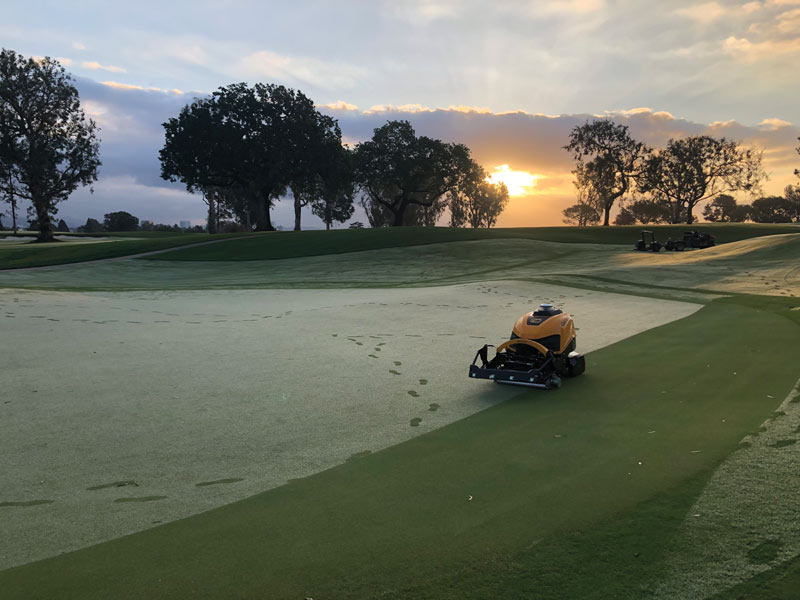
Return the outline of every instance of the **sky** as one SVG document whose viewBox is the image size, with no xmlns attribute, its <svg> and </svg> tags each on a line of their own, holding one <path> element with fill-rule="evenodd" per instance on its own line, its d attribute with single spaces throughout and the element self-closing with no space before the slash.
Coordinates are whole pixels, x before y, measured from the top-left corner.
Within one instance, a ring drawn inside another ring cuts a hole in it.
<svg viewBox="0 0 800 600">
<path fill-rule="evenodd" d="M 705 133 L 762 147 L 769 178 L 763 192 L 779 194 L 799 166 L 800 98 L 800 0 L 627 2 L 606 0 L 479 1 L 463 0 L 246 2 L 233 0 L 210 2 L 40 2 L 5 0 L 0 23 L 0 45 L 24 55 L 56 57 L 74 77 L 86 113 L 100 125 L 102 167 L 93 194 L 84 188 L 60 206 L 59 216 L 75 225 L 115 210 L 127 210 L 142 219 L 171 223 L 186 220 L 202 223 L 205 210 L 201 199 L 160 178 L 157 153 L 163 144 L 163 123 L 194 98 L 204 96 L 221 86 L 240 81 L 278 83 L 302 90 L 324 111 L 338 119 L 347 143 L 368 140 L 373 129 L 392 119 L 409 119 L 418 133 L 468 145 L 486 170 L 513 184 L 514 195 L 497 226 L 560 225 L 562 209 L 575 202 L 570 157 L 564 149 L 570 129 L 596 117 L 611 118 L 630 127 L 632 135 L 652 146 L 663 146 L 670 138 Z M 292 225 L 291 204 L 280 201 L 273 210 L 273 223 Z M 322 224 L 308 212 L 303 223 L 316 228 Z M 367 222 L 360 210 L 353 218 Z"/>
</svg>

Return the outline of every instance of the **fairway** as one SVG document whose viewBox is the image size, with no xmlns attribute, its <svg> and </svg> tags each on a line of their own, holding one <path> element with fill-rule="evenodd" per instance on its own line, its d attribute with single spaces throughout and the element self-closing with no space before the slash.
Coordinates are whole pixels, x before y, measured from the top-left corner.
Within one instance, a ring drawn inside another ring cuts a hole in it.
<svg viewBox="0 0 800 600">
<path fill-rule="evenodd" d="M 13 467 L 4 470 L 4 501 L 47 501 L 46 505 L 19 509 L 5 531 L 6 548 L 1 566 L 10 566 L 115 537 L 252 495 L 442 426 L 510 398 L 516 390 L 471 381 L 464 375 L 478 346 L 501 342 L 516 317 L 543 300 L 569 307 L 580 326 L 580 349 L 590 351 L 694 312 L 699 305 L 524 283 L 490 282 L 483 284 L 399 290 L 268 291 L 86 294 L 6 291 L 0 294 L 5 343 L 16 350 L 0 366 L 8 374 L 6 389 L 18 390 L 3 407 L 0 452 L 16 456 Z M 34 383 L 36 357 L 50 365 L 48 381 Z M 627 316 L 623 327 L 612 327 L 602 316 L 610 311 L 623 311 Z M 117 503 L 121 499 L 154 498 L 132 507 Z M 106 523 L 102 530 L 92 525 L 99 517 Z M 461 324 L 453 330 L 443 325 L 450 321 Z M 40 339 L 53 339 L 43 348 Z"/>
<path fill-rule="evenodd" d="M 798 235 L 755 236 L 697 252 L 648 254 L 613 243 L 574 243 L 568 238 L 429 239 L 426 243 L 317 255 L 317 235 L 287 258 L 215 260 L 208 256 L 244 242 L 230 241 L 139 259 L 0 272 L 0 318 L 3 325 L 1 451 L 13 459 L 2 467 L 0 585 L 8 598 L 263 598 L 503 598 L 626 597 L 706 598 L 769 573 L 800 554 L 800 537 L 780 524 L 800 507 L 783 501 L 783 512 L 758 509 L 795 495 L 800 407 L 791 391 L 799 378 Z M 587 372 L 555 391 L 526 390 L 470 380 L 465 373 L 478 347 L 506 340 L 515 318 L 542 302 L 552 302 L 575 317 L 579 350 L 587 353 Z"/>
</svg>

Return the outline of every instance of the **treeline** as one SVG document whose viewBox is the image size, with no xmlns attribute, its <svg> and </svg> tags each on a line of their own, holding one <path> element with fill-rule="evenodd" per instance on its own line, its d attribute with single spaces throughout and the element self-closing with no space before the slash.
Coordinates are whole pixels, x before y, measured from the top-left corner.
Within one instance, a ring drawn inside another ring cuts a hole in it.
<svg viewBox="0 0 800 600">
<path fill-rule="evenodd" d="M 407 121 L 391 121 L 374 131 L 372 139 L 349 148 L 343 143 L 338 121 L 317 111 L 312 101 L 301 92 L 280 85 L 239 83 L 220 88 L 208 98 L 198 99 L 183 108 L 178 116 L 164 123 L 165 143 L 159 154 L 163 179 L 182 182 L 190 192 L 200 192 L 208 207 L 208 232 L 226 228 L 273 230 L 270 211 L 277 201 L 288 199 L 294 204 L 295 229 L 300 229 L 302 208 L 308 207 L 329 227 L 351 219 L 356 201 L 364 207 L 372 226 L 433 225 L 449 206 L 452 226 L 492 227 L 509 199 L 505 186 L 488 184 L 485 171 L 473 160 L 467 147 L 417 135 Z M 100 140 L 96 123 L 85 115 L 71 77 L 56 59 L 23 57 L 10 49 L 0 50 L 0 201 L 9 203 L 15 232 L 20 200 L 28 202 L 28 220 L 39 228 L 38 242 L 53 241 L 58 204 L 79 187 L 92 185 L 98 178 Z M 86 230 L 101 226 L 95 218 L 82 227 Z"/>
<path fill-rule="evenodd" d="M 749 220 L 760 222 L 785 222 L 800 221 L 800 186 L 787 186 L 784 197 L 774 196 L 757 198 L 749 205 L 739 205 L 730 193 L 746 192 L 755 197 L 761 190 L 761 183 L 766 179 L 760 150 L 743 147 L 734 141 L 703 135 L 669 140 L 664 148 L 650 148 L 631 137 L 626 126 L 606 120 L 596 120 L 573 129 L 566 150 L 572 153 L 577 165 L 573 171 L 579 202 L 563 211 L 564 222 L 581 226 L 598 224 L 609 225 L 611 208 L 616 204 L 620 208 L 613 224 L 691 223 L 696 219 L 694 212 L 700 203 L 707 203 L 703 210 L 703 217 L 708 221 L 739 222 Z"/>
<path fill-rule="evenodd" d="M 146 232 L 153 231 L 157 232 L 194 233 L 203 233 L 205 228 L 199 225 L 187 227 L 182 227 L 177 224 L 172 225 L 157 223 L 147 220 L 140 221 L 137 217 L 125 211 L 118 211 L 105 214 L 102 222 L 92 218 L 88 218 L 85 224 L 78 227 L 77 232 L 82 233 L 127 232 L 141 231 Z"/>
<path fill-rule="evenodd" d="M 785 187 L 784 196 L 766 196 L 755 199 L 749 204 L 739 204 L 735 198 L 728 194 L 721 194 L 705 205 L 701 214 L 706 222 L 739 223 L 749 221 L 759 223 L 783 223 L 800 222 L 800 186 L 790 186 Z M 669 207 L 648 199 L 641 198 L 623 205 L 612 223 L 617 225 L 652 224 L 663 224 L 672 223 L 672 215 Z M 593 213 L 594 224 L 599 221 L 599 214 Z M 583 224 L 593 224 L 591 220 Z"/>
<path fill-rule="evenodd" d="M 246 229 L 272 231 L 271 209 L 278 200 L 289 197 L 294 207 L 294 230 L 300 230 L 302 209 L 306 206 L 330 228 L 333 223 L 344 223 L 353 216 L 355 202 L 361 203 L 372 227 L 418 225 L 433 226 L 449 207 L 451 226 L 492 227 L 508 201 L 508 192 L 503 184 L 490 184 L 484 169 L 474 161 L 468 147 L 418 135 L 408 121 L 391 121 L 374 130 L 372 138 L 351 148 L 343 144 L 338 121 L 319 112 L 302 92 L 278 85 L 241 83 L 220 88 L 209 97 L 197 100 L 183 108 L 178 116 L 164 123 L 165 143 L 159 154 L 164 179 L 183 182 L 189 192 L 201 192 L 208 209 L 208 232 L 216 232 L 224 220 L 232 220 Z"/>
</svg>

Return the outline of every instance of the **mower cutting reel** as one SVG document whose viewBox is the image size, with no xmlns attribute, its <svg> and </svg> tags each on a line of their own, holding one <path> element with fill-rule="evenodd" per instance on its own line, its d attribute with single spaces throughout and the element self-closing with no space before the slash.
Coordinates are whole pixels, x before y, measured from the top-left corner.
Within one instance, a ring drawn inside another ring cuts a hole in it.
<svg viewBox="0 0 800 600">
<path fill-rule="evenodd" d="M 488 356 L 490 345 L 485 345 L 477 351 L 469 370 L 469 377 L 487 379 L 500 383 L 548 389 L 561 387 L 562 378 L 579 376 L 585 369 L 585 358 L 575 350 L 576 344 L 575 329 L 572 316 L 547 304 L 542 304 L 537 310 L 524 315 L 515 323 L 510 339 L 497 347 L 493 359 Z"/>
</svg>

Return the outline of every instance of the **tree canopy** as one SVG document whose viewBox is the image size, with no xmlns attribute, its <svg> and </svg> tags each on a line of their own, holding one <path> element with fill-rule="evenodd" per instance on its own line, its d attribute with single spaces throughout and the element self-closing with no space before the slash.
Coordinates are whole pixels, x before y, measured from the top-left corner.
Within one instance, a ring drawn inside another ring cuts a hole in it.
<svg viewBox="0 0 800 600">
<path fill-rule="evenodd" d="M 604 215 L 604 227 L 609 225 L 610 211 L 615 202 L 626 195 L 634 185 L 634 179 L 638 172 L 640 162 L 646 150 L 645 146 L 631 137 L 626 126 L 604 119 L 574 127 L 570 134 L 570 143 L 563 148 L 572 153 L 577 163 L 574 173 L 576 178 L 576 184 L 585 202 L 593 206 Z"/>
<path fill-rule="evenodd" d="M 739 205 L 734 197 L 728 194 L 720 194 L 705 206 L 703 210 L 703 216 L 707 221 L 714 222 L 744 222 L 748 217 L 749 207 L 745 206 Z"/>
<path fill-rule="evenodd" d="M 78 227 L 78 232 L 83 233 L 95 233 L 104 232 L 105 228 L 102 223 L 93 218 L 88 218 L 85 224 Z"/>
<path fill-rule="evenodd" d="M 317 167 L 317 192 L 311 202 L 312 213 L 321 219 L 329 230 L 333 222 L 342 223 L 351 217 L 354 211 L 353 203 L 355 191 L 355 186 L 353 168 L 353 152 L 342 145 L 340 139 L 327 138 L 328 149 L 321 154 Z"/>
<path fill-rule="evenodd" d="M 246 212 L 254 217 L 257 230 L 273 230 L 269 209 L 291 184 L 300 186 L 314 161 L 308 153 L 317 148 L 318 136 L 341 137 L 335 121 L 318 113 L 312 101 L 301 92 L 278 85 L 258 83 L 251 87 L 243 82 L 219 88 L 208 98 L 196 100 L 182 109 L 179 116 L 164 123 L 165 144 L 159 154 L 162 166 L 162 179 L 184 182 L 188 191 L 216 188 L 230 190 L 246 204 Z"/>
<path fill-rule="evenodd" d="M 52 219 L 57 212 L 57 204 L 67 199 L 78 187 L 90 185 L 97 180 L 97 170 L 100 165 L 97 126 L 91 119 L 87 119 L 81 107 L 78 91 L 72 84 L 72 79 L 57 61 L 46 57 L 41 59 L 25 58 L 11 50 L 1 49 L 0 54 L 0 196 L 5 200 L 22 198 L 31 202 L 30 216 L 35 214 L 39 232 L 38 241 L 50 241 L 54 240 Z"/>
<path fill-rule="evenodd" d="M 103 223 L 104 227 L 107 231 L 121 232 L 128 231 L 136 231 L 139 226 L 139 219 L 126 211 L 117 211 L 115 212 L 105 214 Z"/>
<path fill-rule="evenodd" d="M 445 195 L 457 185 L 459 176 L 471 160 L 469 149 L 462 144 L 451 144 L 423 136 L 418 137 L 409 121 L 390 121 L 375 130 L 372 139 L 356 145 L 354 157 L 354 168 L 355 180 L 364 195 L 363 204 L 371 223 L 398 226 L 413 224 L 408 222 L 409 214 L 414 215 L 416 222 L 430 222 L 437 211 L 443 211 L 447 200 Z"/>
<path fill-rule="evenodd" d="M 562 211 L 564 224 L 583 226 L 596 225 L 600 220 L 600 215 L 598 211 L 595 207 L 583 202 L 580 202 L 567 208 Z"/>
<path fill-rule="evenodd" d="M 753 149 L 740 147 L 735 141 L 703 135 L 670 140 L 665 148 L 651 152 L 646 159 L 638 181 L 640 190 L 651 193 L 670 206 L 674 224 L 684 218 L 688 224 L 693 221 L 693 209 L 699 202 L 712 199 L 720 194 L 743 190 L 752 193 L 759 189 L 761 181 L 766 177 L 761 165 L 761 153 Z"/>
<path fill-rule="evenodd" d="M 800 218 L 800 205 L 796 205 L 789 199 L 779 196 L 760 197 L 753 201 L 750 207 L 750 217 L 754 222 L 761 223 L 789 223 Z"/>
</svg>

